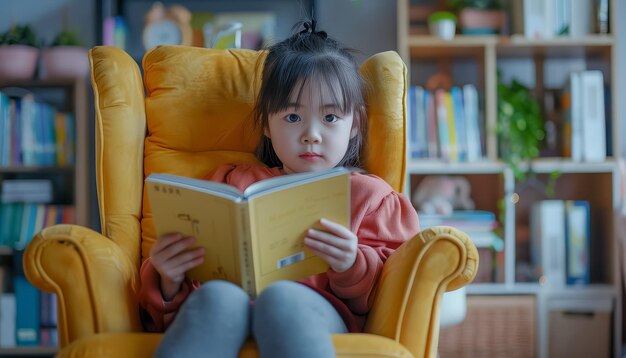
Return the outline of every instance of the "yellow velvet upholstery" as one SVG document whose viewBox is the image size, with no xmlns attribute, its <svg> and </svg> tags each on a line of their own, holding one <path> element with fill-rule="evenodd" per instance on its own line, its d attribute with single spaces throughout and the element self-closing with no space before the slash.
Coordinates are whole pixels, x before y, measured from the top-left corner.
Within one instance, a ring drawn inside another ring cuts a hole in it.
<svg viewBox="0 0 626 358">
<path fill-rule="evenodd" d="M 151 51 L 143 59 L 143 77 L 136 63 L 123 51 L 108 47 L 95 47 L 89 52 L 96 113 L 96 174 L 102 233 L 74 225 L 57 225 L 45 229 L 35 236 L 25 252 L 24 267 L 28 279 L 38 288 L 58 294 L 59 337 L 62 357 L 150 357 L 162 335 L 142 332 L 135 293 L 138 283 L 138 269 L 142 258 L 147 257 L 154 240 L 151 214 L 144 195 L 143 178 L 153 172 L 167 172 L 201 178 L 219 164 L 227 162 L 256 161 L 252 153 L 259 136 L 249 117 L 259 85 L 260 73 L 265 53 L 245 50 L 228 51 L 164 45 Z M 439 326 L 439 307 L 443 292 L 471 283 L 479 261 L 476 250 L 466 234 L 452 228 L 440 227 L 425 230 L 398 249 L 385 264 L 373 308 L 366 326 L 366 333 L 337 335 L 333 337 L 338 356 L 387 357 L 436 357 Z M 388 181 L 396 190 L 402 190 L 405 170 L 405 128 L 406 68 L 396 52 L 386 52 L 372 56 L 360 68 L 370 87 L 366 100 L 370 122 L 364 156 L 366 169 Z M 253 340 L 242 349 L 241 357 L 253 357 L 257 355 Z"/>
</svg>

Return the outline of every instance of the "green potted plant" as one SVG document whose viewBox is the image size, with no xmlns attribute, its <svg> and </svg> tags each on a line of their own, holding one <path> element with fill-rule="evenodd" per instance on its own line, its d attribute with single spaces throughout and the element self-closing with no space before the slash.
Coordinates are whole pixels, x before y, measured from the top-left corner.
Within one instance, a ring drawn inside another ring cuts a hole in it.
<svg viewBox="0 0 626 358">
<path fill-rule="evenodd" d="M 431 34 L 445 40 L 452 40 L 455 34 L 457 18 L 455 14 L 451 12 L 445 11 L 436 11 L 428 17 L 429 30 Z"/>
<path fill-rule="evenodd" d="M 506 16 L 502 8 L 502 4 L 501 0 L 447 0 L 447 5 L 451 8 L 457 11 L 459 19 L 459 25 L 463 34 L 474 35 L 481 35 L 502 33 L 505 23 Z"/>
<path fill-rule="evenodd" d="M 75 78 L 85 76 L 88 72 L 89 66 L 87 49 L 83 47 L 76 32 L 65 29 L 56 35 L 51 45 L 42 51 L 42 77 L 47 78 Z"/>
<path fill-rule="evenodd" d="M 13 25 L 9 30 L 4 33 L 0 34 L 0 79 L 8 79 L 12 80 L 29 79 L 33 78 L 37 67 L 37 62 L 39 51 L 39 41 L 30 26 L 26 25 Z"/>
<path fill-rule="evenodd" d="M 544 127 L 544 122 L 538 101 L 532 95 L 529 89 L 514 79 L 507 85 L 499 80 L 497 85 L 498 99 L 498 113 L 496 129 L 498 135 L 500 156 L 506 162 L 513 172 L 517 181 L 525 181 L 528 172 L 522 170 L 521 163 L 537 158 L 540 154 L 541 144 L 545 136 Z"/>
</svg>

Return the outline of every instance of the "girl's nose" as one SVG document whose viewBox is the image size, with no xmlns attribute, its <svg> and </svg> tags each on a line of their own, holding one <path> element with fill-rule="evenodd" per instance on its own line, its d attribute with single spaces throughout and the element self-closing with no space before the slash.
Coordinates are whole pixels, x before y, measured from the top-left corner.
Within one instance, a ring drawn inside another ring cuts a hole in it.
<svg viewBox="0 0 626 358">
<path fill-rule="evenodd" d="M 317 144 L 321 143 L 321 137 L 317 135 L 308 135 L 306 134 L 302 136 L 302 143 L 305 144 Z"/>
<path fill-rule="evenodd" d="M 303 134 L 301 138 L 301 142 L 304 144 L 317 144 L 321 143 L 322 139 L 320 134 L 318 130 L 313 127 L 316 127 L 312 125 L 307 128 L 307 130 Z"/>
</svg>

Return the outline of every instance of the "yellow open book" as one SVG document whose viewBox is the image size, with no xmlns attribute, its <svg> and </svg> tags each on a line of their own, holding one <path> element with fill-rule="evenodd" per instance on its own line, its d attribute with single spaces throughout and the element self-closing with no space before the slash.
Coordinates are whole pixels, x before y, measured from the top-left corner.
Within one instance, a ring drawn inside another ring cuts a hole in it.
<svg viewBox="0 0 626 358">
<path fill-rule="evenodd" d="M 318 227 L 320 218 L 326 218 L 349 228 L 350 197 L 349 172 L 346 168 L 335 168 L 325 171 L 294 174 L 262 180 L 250 186 L 243 192 L 230 185 L 166 174 L 152 174 L 145 179 L 154 221 L 157 237 L 174 232 L 196 237 L 196 245 L 205 247 L 205 259 L 203 264 L 187 272 L 188 277 L 202 282 L 213 279 L 223 279 L 238 284 L 253 297 L 271 282 L 278 280 L 297 280 L 328 270 L 326 262 L 306 248 L 303 241 L 307 228 Z"/>
</svg>

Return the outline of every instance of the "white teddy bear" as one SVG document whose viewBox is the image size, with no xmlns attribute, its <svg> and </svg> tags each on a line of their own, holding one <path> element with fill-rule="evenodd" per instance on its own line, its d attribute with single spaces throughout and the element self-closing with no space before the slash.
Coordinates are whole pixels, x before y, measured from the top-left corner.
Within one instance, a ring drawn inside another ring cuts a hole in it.
<svg viewBox="0 0 626 358">
<path fill-rule="evenodd" d="M 470 210 L 474 209 L 474 203 L 470 196 L 471 187 L 467 178 L 460 176 L 451 176 L 441 175 L 439 176 L 427 176 L 421 181 L 412 196 L 412 202 L 416 209 L 420 212 L 431 214 L 436 214 L 449 215 L 455 210 Z"/>
</svg>

